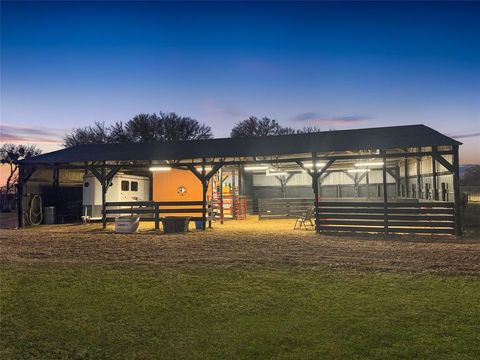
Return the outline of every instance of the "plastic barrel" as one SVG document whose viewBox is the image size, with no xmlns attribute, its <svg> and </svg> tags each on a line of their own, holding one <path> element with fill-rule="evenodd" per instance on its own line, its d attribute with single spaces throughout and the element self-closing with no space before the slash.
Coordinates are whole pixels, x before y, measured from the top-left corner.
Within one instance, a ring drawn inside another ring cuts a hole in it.
<svg viewBox="0 0 480 360">
<path fill-rule="evenodd" d="M 53 206 L 48 206 L 50 207 L 45 207 L 44 212 L 44 223 L 47 224 L 55 224 L 56 210 L 57 209 Z"/>
</svg>

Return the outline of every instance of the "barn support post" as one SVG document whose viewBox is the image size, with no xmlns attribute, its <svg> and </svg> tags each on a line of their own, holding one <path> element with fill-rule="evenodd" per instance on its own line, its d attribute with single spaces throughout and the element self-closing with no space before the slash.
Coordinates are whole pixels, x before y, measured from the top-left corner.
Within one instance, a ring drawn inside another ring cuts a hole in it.
<svg viewBox="0 0 480 360">
<path fill-rule="evenodd" d="M 205 163 L 205 159 L 206 158 L 202 159 L 201 179 L 202 187 L 202 230 L 206 230 L 206 215 L 207 205 L 206 201 L 208 189 L 208 182 L 206 179 Z"/>
<path fill-rule="evenodd" d="M 304 166 L 304 164 L 300 161 L 296 161 L 298 165 L 310 175 L 312 179 L 312 188 L 314 193 L 315 225 L 316 232 L 320 234 L 319 201 L 320 203 L 319 190 L 319 180 L 321 177 L 335 161 L 335 159 L 329 159 L 326 165 L 318 172 L 317 165 L 317 153 L 313 151 L 312 156 L 312 161 L 313 169 L 310 169 Z"/>
<path fill-rule="evenodd" d="M 384 234 L 388 234 L 388 198 L 387 177 L 386 150 L 381 150 L 381 152 L 383 159 L 382 175 L 383 195 L 384 217 Z"/>
<path fill-rule="evenodd" d="M 105 180 L 106 174 L 105 163 L 101 168 L 101 172 L 102 178 L 101 182 L 102 190 L 102 225 L 103 229 L 105 229 L 107 220 L 106 213 L 106 194 L 108 190 L 108 185 Z"/>
<path fill-rule="evenodd" d="M 406 156 L 404 159 L 404 167 L 405 185 L 405 194 L 408 199 L 410 193 L 409 186 L 410 185 L 409 182 L 408 175 L 409 177 L 408 164 L 408 159 Z"/>
<path fill-rule="evenodd" d="M 416 160 L 416 171 L 417 189 L 417 199 L 421 199 L 422 198 L 421 183 L 421 162 L 420 158 L 417 157 Z"/>
<path fill-rule="evenodd" d="M 437 199 L 438 201 L 437 184 L 437 170 L 435 157 L 432 154 L 431 158 L 432 164 L 432 177 L 433 193 L 432 200 L 436 201 Z M 436 147 L 433 147 L 432 150 L 435 151 L 437 150 Z"/>
<path fill-rule="evenodd" d="M 17 168 L 19 172 L 17 186 L 17 220 L 18 224 L 18 228 L 25 227 L 24 214 L 23 208 L 24 192 L 24 188 L 27 181 L 32 176 L 36 169 L 35 167 L 25 169 L 20 163 Z"/>
<path fill-rule="evenodd" d="M 53 181 L 52 185 L 54 188 L 58 188 L 59 186 L 59 180 L 60 170 L 56 165 L 53 169 Z"/>
<path fill-rule="evenodd" d="M 220 202 L 219 206 L 220 214 L 220 222 L 223 226 L 224 221 L 224 217 L 223 198 L 223 171 L 222 167 L 219 171 L 219 198 Z"/>
<path fill-rule="evenodd" d="M 232 177 L 232 204 L 231 202 L 232 209 L 231 207 L 232 219 L 235 220 L 236 218 L 236 190 L 235 192 L 236 187 L 235 172 L 236 172 L 234 168 L 232 168 L 232 173 L 231 171 Z"/>
<path fill-rule="evenodd" d="M 221 164 L 215 164 L 210 171 L 206 174 L 205 165 L 206 162 L 204 157 L 202 160 L 201 172 L 198 171 L 193 164 L 188 164 L 187 167 L 200 181 L 202 185 L 202 230 L 206 230 L 206 226 L 207 216 L 206 217 L 207 209 L 207 203 L 206 198 L 208 190 L 208 185 L 209 181 L 214 174 L 221 168 Z M 209 220 L 209 227 L 211 227 L 211 223 Z"/>
<path fill-rule="evenodd" d="M 154 186 L 153 182 L 154 178 L 154 175 L 152 171 L 149 171 L 148 177 L 149 179 L 149 200 L 152 201 L 153 201 L 154 197 L 153 198 Z M 152 161 L 151 162 L 150 160 L 149 165 L 152 166 Z"/>
<path fill-rule="evenodd" d="M 102 229 L 106 229 L 107 220 L 106 213 L 106 195 L 111 181 L 121 168 L 121 166 L 117 165 L 113 166 L 107 174 L 106 169 L 105 161 L 100 168 L 100 172 L 97 166 L 91 166 L 88 168 L 91 172 L 97 179 L 100 183 L 102 188 Z"/>
<path fill-rule="evenodd" d="M 18 165 L 20 166 L 18 167 L 19 173 L 17 187 L 17 211 L 18 227 L 21 228 L 25 226 L 24 222 L 23 209 L 23 197 L 24 183 L 23 179 L 24 175 L 24 169 L 22 165 Z"/>
<path fill-rule="evenodd" d="M 318 181 L 319 177 L 317 169 L 317 155 L 315 151 L 313 154 L 312 152 L 313 172 L 311 173 L 312 181 L 312 186 L 314 194 L 314 203 L 315 211 L 314 209 L 315 219 L 315 228 L 317 233 L 321 232 L 320 231 L 319 205 L 319 188 Z"/>
<path fill-rule="evenodd" d="M 160 213 L 159 204 L 157 203 L 155 203 L 154 208 L 155 228 L 155 230 L 159 230 L 160 228 Z"/>
<path fill-rule="evenodd" d="M 453 171 L 454 169 L 453 178 L 454 202 L 455 210 L 454 208 L 455 226 L 455 236 L 462 236 L 462 223 L 461 225 L 462 218 L 461 213 L 462 209 L 460 189 L 459 172 L 459 146 L 455 144 L 452 148 L 453 152 Z"/>
<path fill-rule="evenodd" d="M 401 192 L 400 175 L 400 166 L 397 164 L 395 172 L 396 176 L 395 178 L 396 184 L 396 189 L 397 197 L 400 198 L 401 196 Z"/>
<path fill-rule="evenodd" d="M 367 195 L 367 199 L 370 199 L 370 185 L 369 176 L 369 172 L 366 172 L 366 179 Z"/>
<path fill-rule="evenodd" d="M 286 198 L 286 185 L 285 178 L 282 176 L 275 176 L 275 178 L 279 181 L 282 193 L 282 197 L 285 198 Z"/>
<path fill-rule="evenodd" d="M 238 195 L 239 195 L 243 194 L 242 187 L 242 181 L 241 166 L 242 165 L 238 164 Z"/>
<path fill-rule="evenodd" d="M 356 192 L 357 192 L 356 188 L 357 184 L 357 174 L 354 175 L 356 176 L 353 176 L 349 173 L 346 171 L 342 171 L 342 175 L 343 174 L 352 180 L 354 184 L 353 185 L 354 193 L 354 197 L 356 197 Z"/>
</svg>

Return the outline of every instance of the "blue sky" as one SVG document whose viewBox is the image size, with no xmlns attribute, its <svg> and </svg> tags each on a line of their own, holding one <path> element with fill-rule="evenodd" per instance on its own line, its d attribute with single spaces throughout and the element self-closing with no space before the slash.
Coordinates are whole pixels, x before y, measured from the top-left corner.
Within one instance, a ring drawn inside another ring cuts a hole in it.
<svg viewBox="0 0 480 360">
<path fill-rule="evenodd" d="M 127 120 L 137 113 L 172 111 L 193 117 L 212 126 L 216 137 L 227 136 L 235 123 L 251 115 L 273 117 L 284 125 L 295 127 L 315 125 L 324 130 L 423 123 L 465 142 L 461 154 L 461 163 L 480 163 L 480 20 L 480 3 L 379 3 L 375 2 L 363 3 L 262 3 L 56 2 L 1 2 L 1 141 L 37 141 L 46 151 L 58 147 L 63 132 L 98 121 L 109 123 Z"/>
</svg>

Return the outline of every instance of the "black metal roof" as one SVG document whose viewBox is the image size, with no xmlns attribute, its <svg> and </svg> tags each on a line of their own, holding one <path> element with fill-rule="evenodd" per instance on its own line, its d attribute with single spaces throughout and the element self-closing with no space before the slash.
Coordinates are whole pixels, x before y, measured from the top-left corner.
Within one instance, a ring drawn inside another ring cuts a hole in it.
<svg viewBox="0 0 480 360">
<path fill-rule="evenodd" d="M 326 152 L 351 151 L 374 149 L 386 149 L 435 146 L 460 145 L 461 143 L 425 125 L 407 125 L 402 126 L 370 128 L 349 130 L 327 131 L 314 133 L 250 138 L 220 138 L 216 139 L 170 142 L 115 144 L 91 144 L 72 147 L 44 154 L 22 161 L 25 164 L 35 164 L 74 163 L 92 161 L 106 161 L 177 160 L 220 157 L 244 157 L 299 154 L 315 152 L 322 153 Z"/>
</svg>

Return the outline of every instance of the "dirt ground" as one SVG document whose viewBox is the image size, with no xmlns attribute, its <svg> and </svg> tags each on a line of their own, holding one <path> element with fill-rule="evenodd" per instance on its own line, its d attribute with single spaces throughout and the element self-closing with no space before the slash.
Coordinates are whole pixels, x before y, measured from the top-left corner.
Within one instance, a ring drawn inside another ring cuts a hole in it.
<svg viewBox="0 0 480 360">
<path fill-rule="evenodd" d="M 149 265 L 167 267 L 192 266 L 243 267 L 256 266 L 273 267 L 294 266 L 362 271 L 417 272 L 432 272 L 480 275 L 480 239 L 470 238 L 456 238 L 452 236 L 387 236 L 367 234 L 363 235 L 317 235 L 314 231 L 293 230 L 293 220 L 272 220 L 258 221 L 257 217 L 251 217 L 246 220 L 228 221 L 223 225 L 215 223 L 213 228 L 204 232 L 193 230 L 184 234 L 164 234 L 153 229 L 148 225 L 142 226 L 140 233 L 128 235 L 114 233 L 111 224 L 107 230 L 102 230 L 100 224 L 46 225 L 18 230 L 6 229 L 0 231 L 0 261 L 41 262 L 61 264 L 84 263 L 139 265 Z"/>
</svg>

